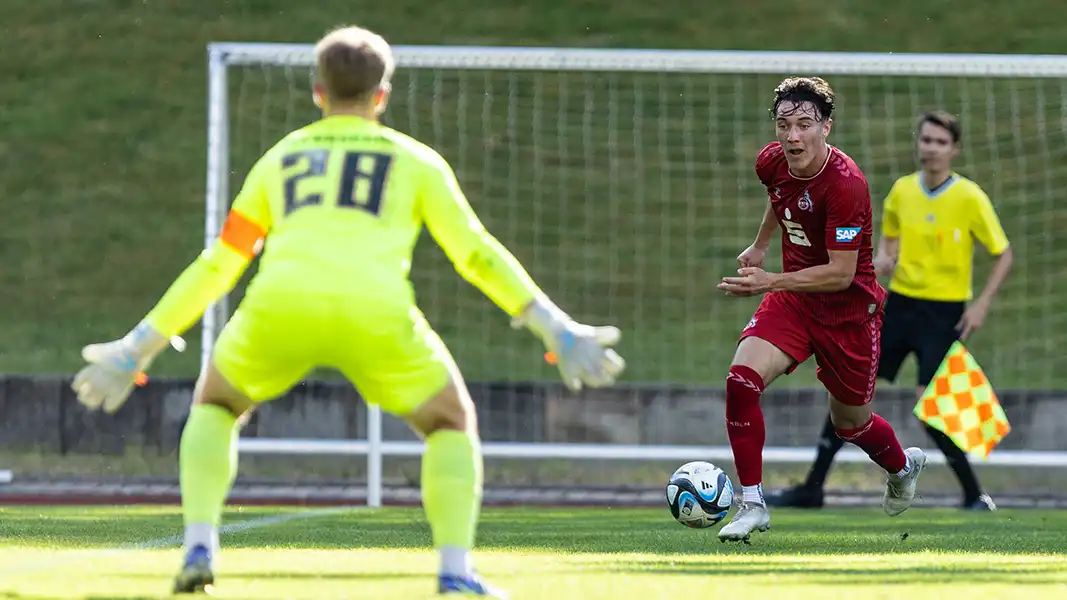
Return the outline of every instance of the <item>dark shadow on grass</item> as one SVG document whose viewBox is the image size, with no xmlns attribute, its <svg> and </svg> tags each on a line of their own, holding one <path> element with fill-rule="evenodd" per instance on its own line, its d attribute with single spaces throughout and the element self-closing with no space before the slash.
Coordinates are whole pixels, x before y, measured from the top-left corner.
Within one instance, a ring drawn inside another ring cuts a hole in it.
<svg viewBox="0 0 1067 600">
<path fill-rule="evenodd" d="M 810 561 L 794 563 L 755 559 L 742 562 L 689 562 L 675 563 L 665 560 L 630 562 L 610 568 L 611 571 L 633 574 L 645 574 L 711 576 L 726 576 L 783 577 L 794 576 L 805 583 L 840 584 L 897 584 L 950 585 L 958 583 L 1009 583 L 1015 585 L 1061 584 L 1067 582 L 1067 565 L 1061 568 L 1042 568 L 1024 563 L 1000 562 L 988 565 L 944 566 L 910 566 L 904 569 L 892 568 L 880 569 L 863 566 L 850 566 L 846 563 L 829 561 L 825 564 Z M 1053 577 L 1057 573 L 1063 573 L 1064 577 Z"/>
<path fill-rule="evenodd" d="M 796 553 L 846 555 L 873 553 L 913 553 L 934 549 L 949 552 L 975 552 L 1057 554 L 1067 547 L 1067 530 L 1029 528 L 1021 535 L 1017 524 L 977 524 L 970 526 L 917 522 L 893 524 L 858 522 L 847 525 L 826 524 L 827 518 L 816 522 L 800 521 L 777 524 L 770 533 L 753 536 L 752 545 L 742 547 L 753 554 L 792 554 Z M 518 520 L 514 522 L 491 520 L 479 526 L 478 550 L 529 550 L 570 553 L 637 552 L 701 555 L 733 552 L 735 547 L 719 544 L 715 529 L 693 531 L 662 518 L 652 522 L 609 520 L 595 517 L 580 521 L 546 519 L 539 522 Z M 430 528 L 423 522 L 386 523 L 354 519 L 306 520 L 295 526 L 283 525 L 228 536 L 227 546 L 231 548 L 267 547 L 280 544 L 297 549 L 430 549 Z"/>
<path fill-rule="evenodd" d="M 357 572 L 350 573 L 336 572 L 327 573 L 293 572 L 273 570 L 262 572 L 230 572 L 222 571 L 217 574 L 221 586 L 240 580 L 269 580 L 273 579 L 348 581 L 407 580 L 408 579 L 429 580 L 435 577 L 432 573 L 420 572 Z M 552 576 L 598 572 L 617 571 L 604 566 L 583 565 L 579 568 L 551 568 Z M 114 572 L 110 575 L 131 579 L 158 579 L 157 575 L 141 573 Z"/>
<path fill-rule="evenodd" d="M 262 572 L 229 572 L 221 571 L 217 573 L 217 581 L 222 582 L 218 585 L 231 585 L 234 581 L 246 580 L 288 579 L 299 580 L 337 580 L 341 581 L 354 580 L 383 580 L 428 579 L 433 576 L 426 573 L 383 572 L 379 573 L 348 573 L 334 572 L 330 573 L 290 572 L 273 570 Z M 127 579 L 159 579 L 158 575 L 142 573 L 112 572 L 112 576 L 120 576 Z"/>
<path fill-rule="evenodd" d="M 86 596 L 81 600 L 157 600 L 160 598 L 167 598 L 170 596 Z"/>
<path fill-rule="evenodd" d="M 717 528 L 695 531 L 674 523 L 665 510 L 519 509 L 486 511 L 478 532 L 478 549 L 525 552 L 590 553 L 636 552 L 654 554 L 717 555 L 740 553 L 756 556 L 790 554 L 845 555 L 877 553 L 913 553 L 936 549 L 943 552 L 1061 555 L 1067 546 L 1067 513 L 1007 513 L 971 518 L 956 511 L 919 511 L 891 520 L 879 511 L 850 510 L 817 512 L 775 510 L 773 531 L 753 536 L 751 546 L 721 545 L 716 536 Z M 249 549 L 402 550 L 432 551 L 430 529 L 420 509 L 390 509 L 370 512 L 361 511 L 302 519 L 224 535 L 227 550 Z M 70 544 L 78 549 L 113 548 L 180 533 L 180 516 L 125 515 L 105 522 L 51 515 L 37 519 L 26 519 L 16 528 L 0 528 L 1 533 L 20 539 L 20 543 L 60 547 Z M 239 516 L 228 512 L 225 523 L 264 515 L 262 511 Z"/>
<path fill-rule="evenodd" d="M 70 598 L 79 598 L 82 600 L 156 600 L 169 597 L 168 595 L 158 596 L 144 596 L 140 595 L 134 596 L 114 596 L 110 595 L 104 596 L 97 596 L 76 596 Z M 5 592 L 0 594 L 0 600 L 55 600 L 56 596 L 21 595 L 15 592 Z M 234 598 L 228 598 L 228 600 L 241 600 Z"/>
</svg>

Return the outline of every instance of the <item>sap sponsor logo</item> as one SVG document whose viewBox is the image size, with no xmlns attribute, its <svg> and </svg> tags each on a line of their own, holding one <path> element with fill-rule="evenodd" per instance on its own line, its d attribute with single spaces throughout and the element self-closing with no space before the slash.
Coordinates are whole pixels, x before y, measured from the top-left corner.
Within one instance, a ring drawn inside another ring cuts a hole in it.
<svg viewBox="0 0 1067 600">
<path fill-rule="evenodd" d="M 856 227 L 838 227 L 835 231 L 835 240 L 838 242 L 852 242 L 860 233 L 862 228 Z"/>
</svg>

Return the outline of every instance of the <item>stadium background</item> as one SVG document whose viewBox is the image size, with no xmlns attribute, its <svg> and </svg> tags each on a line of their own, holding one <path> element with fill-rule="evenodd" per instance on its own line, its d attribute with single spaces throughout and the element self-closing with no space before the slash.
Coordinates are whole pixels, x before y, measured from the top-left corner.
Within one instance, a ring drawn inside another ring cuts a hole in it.
<svg viewBox="0 0 1067 600">
<path fill-rule="evenodd" d="M 1050 53 L 1064 51 L 1061 33 L 1047 16 L 1061 9 L 1049 0 L 1020 3 L 994 21 L 977 3 L 900 1 L 890 8 L 833 0 L 799 13 L 792 1 L 757 1 L 734 7 L 691 6 L 681 9 L 636 2 L 549 2 L 511 7 L 488 1 L 455 1 L 429 15 L 420 2 L 362 3 L 323 1 L 301 7 L 276 0 L 200 3 L 102 1 L 77 3 L 44 0 L 5 8 L 0 64 L 10 80 L 0 90 L 0 183 L 8 199 L 0 242 L 6 265 L 0 272 L 0 371 L 7 374 L 0 402 L 6 422 L 0 427 L 0 464 L 28 477 L 150 475 L 166 479 L 175 472 L 173 449 L 198 356 L 198 330 L 189 332 L 190 352 L 161 357 L 154 373 L 171 379 L 150 388 L 141 402 L 114 419 L 83 414 L 63 388 L 84 343 L 119 336 L 145 312 L 202 246 L 206 113 L 205 45 L 212 41 L 308 42 L 338 23 L 355 22 L 383 32 L 395 44 L 456 44 L 710 49 Z M 484 398 L 507 397 L 484 405 L 490 439 L 660 442 L 725 443 L 724 433 L 707 399 L 688 393 L 692 387 L 717 387 L 737 330 L 721 321 L 712 283 L 730 264 L 748 230 L 719 241 L 710 238 L 694 252 L 708 264 L 698 272 L 667 263 L 639 264 L 608 288 L 584 290 L 565 261 L 585 240 L 551 237 L 565 215 L 536 213 L 539 230 L 514 226 L 534 221 L 531 202 L 495 210 L 491 198 L 474 192 L 471 199 L 490 227 L 578 317 L 611 321 L 629 329 L 622 350 L 633 366 L 622 396 L 596 397 L 581 405 L 522 382 L 552 379 L 532 340 L 508 332 L 502 317 L 484 323 L 456 316 L 469 309 L 491 314 L 486 301 L 453 274 L 426 238 L 420 245 L 416 276 L 426 308 Z M 1047 232 L 1058 232 L 1067 215 L 1039 186 L 1020 196 L 1033 176 L 1008 159 L 1017 142 L 1009 128 L 996 133 L 1005 157 L 991 172 L 966 172 L 984 185 L 997 178 L 1009 193 L 995 199 L 1009 236 L 1052 251 L 1023 255 L 974 348 L 1013 411 L 1018 429 L 1005 446 L 1062 450 L 1064 422 L 1055 409 L 1067 372 L 1061 341 L 1064 334 L 1058 249 Z M 350 397 L 329 383 L 300 390 L 310 401 L 292 398 L 263 410 L 248 433 L 264 435 L 357 436 L 363 430 Z M 770 434 L 797 446 L 814 439 L 822 415 L 810 368 L 777 384 Z M 662 477 L 662 466 L 632 467 L 543 463 L 534 468 L 501 466 L 491 477 L 526 483 L 584 480 L 653 482 Z M 276 478 L 360 476 L 359 459 L 268 459 L 245 461 L 245 475 Z M 669 246 L 653 204 L 615 207 L 616 213 L 639 212 L 646 216 L 614 240 L 611 252 L 627 253 L 627 242 Z M 729 216 L 708 212 L 703 232 L 721 231 L 713 219 L 757 220 L 763 205 L 749 197 L 708 199 Z M 741 143 L 724 134 L 717 138 L 725 148 L 753 150 L 770 135 L 769 127 Z M 915 434 L 905 400 L 889 401 L 894 422 Z M 889 172 L 871 182 L 877 208 L 891 180 Z M 862 487 L 873 481 L 844 467 L 839 481 Z M 746 103 L 764 106 L 769 89 L 752 87 Z M 390 473 L 401 480 L 418 472 L 396 460 Z M 1027 489 L 1045 493 L 1055 488 L 1035 474 Z M 902 166 L 911 160 L 906 142 L 891 149 Z M 1065 166 L 1061 135 L 1051 142 L 1060 170 Z M 983 115 L 990 98 L 972 95 L 975 114 Z M 1026 474 L 1012 473 L 1000 483 L 1005 490 Z M 454 160 L 455 147 L 448 143 L 439 149 Z M 895 94 L 892 82 L 874 90 Z M 460 168 L 461 181 L 477 178 Z"/>
</svg>

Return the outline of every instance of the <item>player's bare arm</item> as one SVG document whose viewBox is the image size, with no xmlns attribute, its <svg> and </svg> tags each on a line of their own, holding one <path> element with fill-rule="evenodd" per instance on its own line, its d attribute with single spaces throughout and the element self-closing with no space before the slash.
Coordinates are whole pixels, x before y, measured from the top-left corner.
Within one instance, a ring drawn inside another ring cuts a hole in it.
<svg viewBox="0 0 1067 600">
<path fill-rule="evenodd" d="M 742 268 L 738 270 L 738 277 L 724 277 L 717 288 L 735 296 L 747 296 L 758 295 L 774 291 L 784 291 L 814 293 L 837 292 L 848 288 L 851 284 L 856 271 L 859 251 L 828 251 L 829 263 L 787 273 L 771 273 L 755 267 Z"/>
<path fill-rule="evenodd" d="M 819 292 L 832 292 L 841 291 L 848 288 L 851 284 L 855 275 L 859 252 L 852 250 L 828 250 L 828 264 L 815 266 L 789 273 L 778 273 L 770 274 L 770 283 L 768 291 Z"/>
<path fill-rule="evenodd" d="M 981 294 L 969 305 L 957 325 L 961 340 L 965 340 L 973 332 L 983 326 L 994 298 L 1010 272 L 1013 262 L 1013 252 L 1010 245 L 998 256 Z"/>
<path fill-rule="evenodd" d="M 990 200 L 979 188 L 975 195 L 977 219 L 971 233 L 989 252 L 997 257 L 994 265 L 980 294 L 967 308 L 957 326 L 961 339 L 965 339 L 972 333 L 983 325 L 993 300 L 1010 272 L 1013 262 L 1013 252 Z"/>
<path fill-rule="evenodd" d="M 779 227 L 772 207 L 769 202 L 764 213 L 762 221 L 754 242 L 736 258 L 740 267 L 762 267 L 766 257 L 766 253 Z"/>
</svg>

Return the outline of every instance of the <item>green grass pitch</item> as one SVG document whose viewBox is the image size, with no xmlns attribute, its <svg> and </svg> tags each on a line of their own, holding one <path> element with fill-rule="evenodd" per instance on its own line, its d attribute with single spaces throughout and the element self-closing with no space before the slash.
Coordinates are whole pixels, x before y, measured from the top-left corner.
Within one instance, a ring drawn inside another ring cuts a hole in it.
<svg viewBox="0 0 1067 600">
<path fill-rule="evenodd" d="M 516 600 L 551 598 L 555 600 L 663 600 L 690 596 L 872 600 L 1054 598 L 1067 596 L 1067 513 L 1040 511 L 978 513 L 918 508 L 892 520 L 877 510 L 774 511 L 772 531 L 754 536 L 750 545 L 719 543 L 713 529 L 693 531 L 674 523 L 665 509 L 514 509 L 486 509 L 480 529 L 477 563 L 489 579 L 510 590 Z M 231 508 L 224 522 L 239 530 L 224 534 L 215 597 L 230 599 L 432 598 L 436 561 L 422 512 L 416 508 L 360 509 Z M 168 597 L 170 580 L 179 563 L 180 512 L 174 507 L 92 508 L 0 507 L 0 598 L 7 600 L 86 599 L 139 599 Z"/>
</svg>

